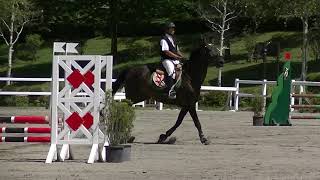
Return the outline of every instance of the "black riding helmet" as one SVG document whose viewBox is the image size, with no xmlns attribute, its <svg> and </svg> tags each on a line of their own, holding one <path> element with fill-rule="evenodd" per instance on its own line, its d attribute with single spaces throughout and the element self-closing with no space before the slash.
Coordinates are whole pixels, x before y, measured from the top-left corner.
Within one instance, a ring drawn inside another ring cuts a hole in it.
<svg viewBox="0 0 320 180">
<path fill-rule="evenodd" d="M 168 22 L 167 24 L 166 22 L 165 29 L 174 28 L 176 27 L 174 23 L 172 22 Z"/>
</svg>

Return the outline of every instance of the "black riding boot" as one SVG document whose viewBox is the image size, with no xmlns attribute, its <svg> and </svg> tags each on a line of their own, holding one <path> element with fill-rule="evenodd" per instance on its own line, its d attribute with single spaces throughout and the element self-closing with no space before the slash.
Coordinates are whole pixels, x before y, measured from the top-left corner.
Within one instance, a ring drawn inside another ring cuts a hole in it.
<svg viewBox="0 0 320 180">
<path fill-rule="evenodd" d="M 169 75 L 166 79 L 166 83 L 167 87 L 166 89 L 168 93 L 169 98 L 171 99 L 175 99 L 176 97 L 176 93 L 173 86 L 174 86 L 175 82 L 175 80 L 170 76 Z"/>
</svg>

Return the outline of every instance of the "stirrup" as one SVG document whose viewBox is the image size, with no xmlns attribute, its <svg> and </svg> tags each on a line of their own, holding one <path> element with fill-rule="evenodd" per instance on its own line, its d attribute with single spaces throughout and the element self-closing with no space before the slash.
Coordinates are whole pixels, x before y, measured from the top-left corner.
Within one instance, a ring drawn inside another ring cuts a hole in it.
<svg viewBox="0 0 320 180">
<path fill-rule="evenodd" d="M 176 99 L 176 91 L 172 89 L 170 90 L 168 95 L 169 99 Z"/>
</svg>

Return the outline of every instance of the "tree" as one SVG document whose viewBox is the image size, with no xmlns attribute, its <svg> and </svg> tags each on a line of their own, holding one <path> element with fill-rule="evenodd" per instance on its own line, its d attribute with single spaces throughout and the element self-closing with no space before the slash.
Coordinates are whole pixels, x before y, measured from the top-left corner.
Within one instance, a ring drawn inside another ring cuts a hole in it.
<svg viewBox="0 0 320 180">
<path fill-rule="evenodd" d="M 37 26 L 37 30 L 41 32 L 42 36 L 45 38 L 56 38 L 60 40 L 74 40 L 79 41 L 79 39 L 83 39 L 104 34 L 109 26 L 110 19 L 109 12 L 110 11 L 109 2 L 111 0 L 56 0 L 52 1 L 36 0 L 31 0 L 42 12 L 40 22 Z"/>
<path fill-rule="evenodd" d="M 224 50 L 228 48 L 225 45 L 225 35 L 228 30 L 230 30 L 230 25 L 232 20 L 239 16 L 239 11 L 237 14 L 235 9 L 234 11 L 235 5 L 236 4 L 232 4 L 227 0 L 214 0 L 207 2 L 209 4 L 203 4 L 199 3 L 199 6 L 198 11 L 201 17 L 206 20 L 210 27 L 212 31 L 217 32 L 219 36 L 219 44 L 217 50 L 219 51 L 219 55 L 222 56 L 224 55 Z M 219 68 L 218 81 L 218 85 L 220 88 L 221 84 L 222 68 Z M 205 7 L 202 5 L 206 5 Z"/>
<path fill-rule="evenodd" d="M 28 0 L 0 0 L 1 7 L 0 8 L 0 35 L 4 40 L 9 49 L 8 52 L 8 62 L 7 77 L 11 77 L 12 65 L 12 55 L 14 50 L 14 46 L 17 42 L 23 30 L 25 25 L 32 20 L 35 15 L 36 15 L 37 11 L 33 10 L 35 9 L 32 3 Z M 7 81 L 6 85 L 10 85 L 10 81 Z"/>
<path fill-rule="evenodd" d="M 316 22 L 313 28 L 310 29 L 310 31 L 308 39 L 310 39 L 310 49 L 314 56 L 316 61 L 319 61 L 320 59 L 320 23 L 318 22 Z"/>
<path fill-rule="evenodd" d="M 243 5 L 242 5 L 244 13 L 244 17 L 250 18 L 251 21 L 253 21 L 253 27 L 252 29 L 255 34 L 260 24 L 263 20 L 263 18 L 273 16 L 272 13 L 272 9 L 268 8 L 265 4 L 266 4 L 265 1 L 257 0 L 242 0 Z"/>
<path fill-rule="evenodd" d="M 302 63 L 301 80 L 304 81 L 306 80 L 307 67 L 308 51 L 308 42 L 309 22 L 310 18 L 319 14 L 320 6 L 320 1 L 318 0 L 280 0 L 282 1 L 276 0 L 272 0 L 268 1 L 269 5 L 275 8 L 276 15 L 280 17 L 289 18 L 295 17 L 301 19 L 303 24 L 303 37 L 302 58 Z"/>
<path fill-rule="evenodd" d="M 116 62 L 117 62 L 118 58 L 117 59 L 118 55 L 117 43 L 118 29 L 118 25 L 119 21 L 118 14 L 119 11 L 118 0 L 111 0 L 110 5 L 110 9 L 111 9 L 110 13 L 111 19 L 111 53 L 113 56 L 113 61 Z"/>
</svg>

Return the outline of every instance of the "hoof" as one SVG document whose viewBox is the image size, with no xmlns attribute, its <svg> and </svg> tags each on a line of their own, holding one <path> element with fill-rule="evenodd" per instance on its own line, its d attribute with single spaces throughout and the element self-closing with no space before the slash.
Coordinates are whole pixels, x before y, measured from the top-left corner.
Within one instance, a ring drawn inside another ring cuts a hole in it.
<svg viewBox="0 0 320 180">
<path fill-rule="evenodd" d="M 167 141 L 167 144 L 175 144 L 176 140 L 176 137 L 172 137 L 168 139 L 170 140 Z"/>
<path fill-rule="evenodd" d="M 168 137 L 164 134 L 161 134 L 159 137 L 158 142 L 156 143 L 160 144 L 164 143 L 164 142 L 167 138 Z"/>
<path fill-rule="evenodd" d="M 133 143 L 135 139 L 135 138 L 136 137 L 132 136 L 128 139 L 127 143 Z"/>
<path fill-rule="evenodd" d="M 205 145 L 209 145 L 210 143 L 208 139 L 203 137 L 202 139 L 201 137 L 201 143 Z"/>
</svg>

